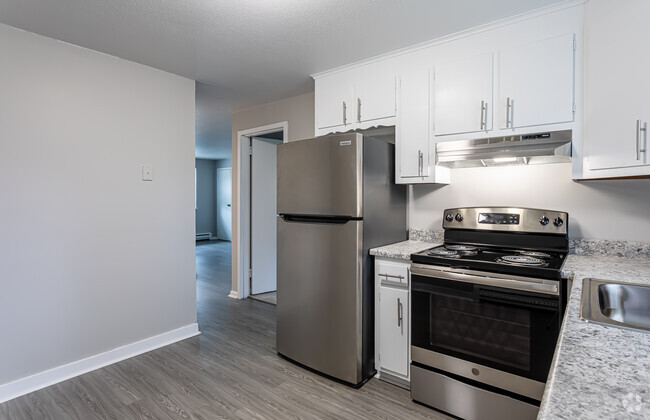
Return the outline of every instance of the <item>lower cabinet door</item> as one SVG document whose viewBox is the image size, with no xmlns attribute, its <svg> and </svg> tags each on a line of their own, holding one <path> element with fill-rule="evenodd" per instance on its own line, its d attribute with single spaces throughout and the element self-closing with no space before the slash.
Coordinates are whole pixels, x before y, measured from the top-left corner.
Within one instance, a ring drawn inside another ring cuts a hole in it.
<svg viewBox="0 0 650 420">
<path fill-rule="evenodd" d="M 384 370 L 407 377 L 409 368 L 408 356 L 409 314 L 408 289 L 395 288 L 380 286 L 379 305 L 379 353 L 381 370 Z"/>
</svg>

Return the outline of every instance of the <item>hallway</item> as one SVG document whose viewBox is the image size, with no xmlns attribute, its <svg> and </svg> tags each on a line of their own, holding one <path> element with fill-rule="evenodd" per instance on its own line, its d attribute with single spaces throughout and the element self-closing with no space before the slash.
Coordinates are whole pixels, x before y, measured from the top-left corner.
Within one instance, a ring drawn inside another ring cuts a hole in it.
<svg viewBox="0 0 650 420">
<path fill-rule="evenodd" d="M 447 418 L 436 412 L 412 402 L 408 391 L 374 379 L 357 391 L 309 372 L 277 356 L 275 349 L 275 306 L 249 299 L 235 300 L 227 297 L 230 290 L 230 242 L 211 241 L 197 244 L 197 301 L 200 335 L 100 369 L 32 393 L 0 405 L 0 419 L 17 419 L 212 419 L 217 418 L 240 419 L 325 419 L 389 418 L 394 419 Z"/>
</svg>

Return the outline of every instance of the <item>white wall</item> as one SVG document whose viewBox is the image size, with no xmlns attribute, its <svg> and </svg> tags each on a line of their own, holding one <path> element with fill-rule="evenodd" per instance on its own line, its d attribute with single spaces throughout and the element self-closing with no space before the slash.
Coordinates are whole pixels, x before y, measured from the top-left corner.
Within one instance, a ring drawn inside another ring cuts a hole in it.
<svg viewBox="0 0 650 420">
<path fill-rule="evenodd" d="M 508 206 L 541 208 L 568 212 L 570 217 L 569 234 L 570 238 L 587 238 L 650 241 L 650 179 L 575 182 L 571 180 L 571 163 L 561 164 L 453 169 L 450 186 L 434 186 L 420 185 L 412 187 L 409 218 L 411 228 L 441 230 L 443 210 L 447 208 L 474 206 Z"/>
<path fill-rule="evenodd" d="M 196 323 L 194 232 L 194 82 L 181 77 L 5 26 L 0 24 L 0 391 L 3 384 L 169 331 Z M 141 182 L 141 163 L 153 164 L 153 182 Z"/>
</svg>

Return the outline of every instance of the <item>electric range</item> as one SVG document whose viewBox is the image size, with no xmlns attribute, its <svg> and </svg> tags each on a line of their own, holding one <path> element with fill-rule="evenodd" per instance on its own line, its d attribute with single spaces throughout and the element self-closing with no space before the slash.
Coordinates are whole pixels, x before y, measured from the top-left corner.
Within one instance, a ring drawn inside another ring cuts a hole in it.
<svg viewBox="0 0 650 420">
<path fill-rule="evenodd" d="M 506 207 L 447 208 L 443 215 L 444 244 L 411 255 L 411 354 L 411 393 L 413 399 L 464 419 L 492 417 L 535 418 L 544 390 L 566 305 L 567 281 L 562 278 L 562 267 L 568 253 L 568 213 L 559 211 Z"/>
</svg>

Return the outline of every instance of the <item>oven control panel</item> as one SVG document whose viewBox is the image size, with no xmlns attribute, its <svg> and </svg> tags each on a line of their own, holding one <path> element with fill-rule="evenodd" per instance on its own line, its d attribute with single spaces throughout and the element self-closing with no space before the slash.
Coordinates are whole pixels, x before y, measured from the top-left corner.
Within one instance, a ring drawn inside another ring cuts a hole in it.
<svg viewBox="0 0 650 420">
<path fill-rule="evenodd" d="M 518 232 L 562 234 L 566 235 L 568 231 L 568 213 L 553 210 L 498 207 L 493 208 L 483 207 L 472 207 L 468 208 L 459 208 L 445 209 L 443 217 L 443 229 L 464 229 Z"/>
</svg>

